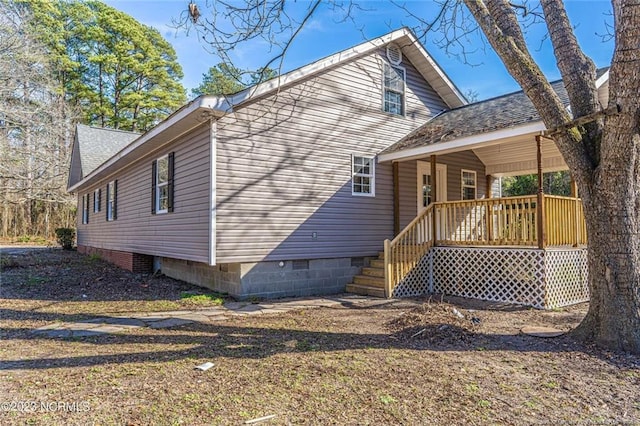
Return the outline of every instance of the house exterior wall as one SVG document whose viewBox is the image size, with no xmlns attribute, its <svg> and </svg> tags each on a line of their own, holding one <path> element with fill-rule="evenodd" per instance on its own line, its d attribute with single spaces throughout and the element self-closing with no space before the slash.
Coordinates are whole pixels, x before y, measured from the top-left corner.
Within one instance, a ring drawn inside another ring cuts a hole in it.
<svg viewBox="0 0 640 426">
<path fill-rule="evenodd" d="M 381 248 L 383 240 L 393 233 L 393 200 L 391 164 L 376 164 L 375 197 L 353 196 L 351 190 L 351 154 L 373 156 L 445 108 L 445 104 L 408 61 L 401 63 L 406 70 L 406 116 L 395 116 L 382 111 L 382 65 L 385 60 L 384 51 L 380 50 L 355 59 L 310 78 L 271 97 L 247 106 L 217 121 L 216 142 L 216 263 L 228 263 L 347 257 L 375 255 Z"/>
<path fill-rule="evenodd" d="M 484 165 L 472 151 L 464 151 L 437 156 L 437 163 L 447 165 L 447 201 L 461 200 L 461 173 L 462 169 L 476 171 L 477 185 L 476 192 L 478 198 L 486 198 L 486 178 Z M 400 228 L 402 229 L 406 226 L 416 217 L 417 211 L 417 160 L 410 160 L 412 161 L 401 162 L 398 169 L 400 194 L 399 193 L 400 205 Z M 420 161 L 429 161 L 429 157 L 425 159 Z"/>
<path fill-rule="evenodd" d="M 157 151 L 134 162 L 114 175 L 78 193 L 77 245 L 114 251 L 164 256 L 208 263 L 210 222 L 209 202 L 210 198 L 210 125 L 206 123 L 162 147 Z M 175 152 L 174 191 L 174 212 L 153 215 L 151 211 L 152 189 L 152 161 L 170 152 Z M 117 218 L 112 221 L 106 221 L 106 184 L 117 179 Z M 90 193 L 89 224 L 82 224 L 82 197 Z M 102 188 L 101 211 L 93 213 L 93 193 L 96 188 Z"/>
</svg>

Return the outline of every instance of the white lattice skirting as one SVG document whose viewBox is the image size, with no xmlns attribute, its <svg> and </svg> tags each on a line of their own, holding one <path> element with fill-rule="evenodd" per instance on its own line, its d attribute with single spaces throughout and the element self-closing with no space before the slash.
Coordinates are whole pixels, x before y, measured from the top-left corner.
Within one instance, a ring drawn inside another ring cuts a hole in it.
<svg viewBox="0 0 640 426">
<path fill-rule="evenodd" d="M 412 272 L 397 285 L 393 292 L 393 297 L 403 297 L 423 295 L 429 293 L 440 293 L 457 296 L 525 305 L 539 308 L 550 309 L 569 305 L 589 300 L 587 280 L 587 250 L 582 248 L 555 249 L 485 248 L 435 247 L 427 253 Z"/>
</svg>

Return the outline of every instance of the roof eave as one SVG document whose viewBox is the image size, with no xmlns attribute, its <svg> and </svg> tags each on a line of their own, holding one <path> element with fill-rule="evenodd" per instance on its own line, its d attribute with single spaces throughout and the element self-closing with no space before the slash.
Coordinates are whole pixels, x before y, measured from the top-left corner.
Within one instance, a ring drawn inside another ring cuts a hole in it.
<svg viewBox="0 0 640 426">
<path fill-rule="evenodd" d="M 388 153 L 379 154 L 378 158 L 379 162 L 396 161 L 405 161 L 432 155 L 442 155 L 448 153 L 467 150 L 483 146 L 498 144 L 507 139 L 528 134 L 539 134 L 546 129 L 542 121 L 535 121 L 518 126 L 505 128 L 491 132 L 476 134 L 454 139 L 449 141 L 437 143 L 416 147 L 404 149 Z"/>
<path fill-rule="evenodd" d="M 189 103 L 172 114 L 156 126 L 136 139 L 104 163 L 90 173 L 77 183 L 67 189 L 70 193 L 75 192 L 90 183 L 97 177 L 103 177 L 111 174 L 112 169 L 124 159 L 129 157 L 139 151 L 141 147 L 149 141 L 157 138 L 180 123 L 183 123 L 181 134 L 195 127 L 208 119 L 216 119 L 231 111 L 231 107 L 224 97 L 216 96 L 200 96 Z M 165 142 L 168 143 L 176 137 L 173 137 Z"/>
</svg>

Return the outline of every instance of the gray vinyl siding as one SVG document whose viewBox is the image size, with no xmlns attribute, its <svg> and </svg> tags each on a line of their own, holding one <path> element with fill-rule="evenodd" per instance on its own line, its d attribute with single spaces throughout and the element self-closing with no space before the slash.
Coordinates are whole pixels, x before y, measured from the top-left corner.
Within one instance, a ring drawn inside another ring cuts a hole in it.
<svg viewBox="0 0 640 426">
<path fill-rule="evenodd" d="M 477 182 L 477 198 L 486 198 L 486 178 L 484 165 L 472 151 L 464 151 L 460 152 L 437 156 L 437 163 L 447 165 L 447 200 L 452 201 L 461 200 L 461 169 L 476 171 Z M 400 162 L 398 171 L 400 186 L 400 229 L 404 228 L 408 223 L 416 217 L 417 209 L 417 164 L 415 159 L 410 161 Z M 429 161 L 428 157 L 423 161 Z"/>
<path fill-rule="evenodd" d="M 382 249 L 383 240 L 393 234 L 393 195 L 391 167 L 389 163 L 376 165 L 375 197 L 351 195 L 351 155 L 373 156 L 445 108 L 445 104 L 407 61 L 402 64 L 407 70 L 406 117 L 395 116 L 382 111 L 382 53 L 376 52 L 348 62 L 281 91 L 277 97 L 271 97 L 244 107 L 237 112 L 218 120 L 216 136 L 216 263 L 296 259 L 349 257 L 372 255 Z"/>
<path fill-rule="evenodd" d="M 210 125 L 205 124 L 172 142 L 150 155 L 140 159 L 108 179 L 97 184 L 78 194 L 79 210 L 82 206 L 82 196 L 88 193 L 93 194 L 94 189 L 102 187 L 101 212 L 93 213 L 93 205 L 90 206 L 89 224 L 83 225 L 80 211 L 78 217 L 78 244 L 95 247 L 203 262 L 208 262 L 209 256 L 210 152 Z M 151 204 L 152 161 L 170 152 L 175 152 L 174 181 L 174 211 L 170 213 L 152 215 Z M 117 179 L 117 219 L 113 221 L 106 221 L 106 186 L 108 182 Z"/>
</svg>

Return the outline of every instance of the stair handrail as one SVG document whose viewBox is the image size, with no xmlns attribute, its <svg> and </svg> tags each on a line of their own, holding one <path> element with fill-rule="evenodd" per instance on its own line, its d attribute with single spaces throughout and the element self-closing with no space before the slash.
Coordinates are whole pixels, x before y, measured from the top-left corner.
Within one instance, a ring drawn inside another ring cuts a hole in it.
<svg viewBox="0 0 640 426">
<path fill-rule="evenodd" d="M 435 208 L 436 202 L 431 203 L 419 214 L 392 240 L 386 239 L 384 242 L 384 265 L 385 287 L 385 295 L 388 299 L 391 297 L 395 286 L 411 271 L 422 257 L 434 243 L 434 221 L 424 220 L 435 214 Z M 415 231 L 419 223 L 425 224 L 425 230 L 431 230 L 423 234 L 424 240 L 421 247 L 417 243 L 410 247 L 404 246 L 402 264 L 399 263 L 399 251 L 400 243 L 404 241 L 408 235 L 413 232 L 415 238 Z"/>
</svg>

